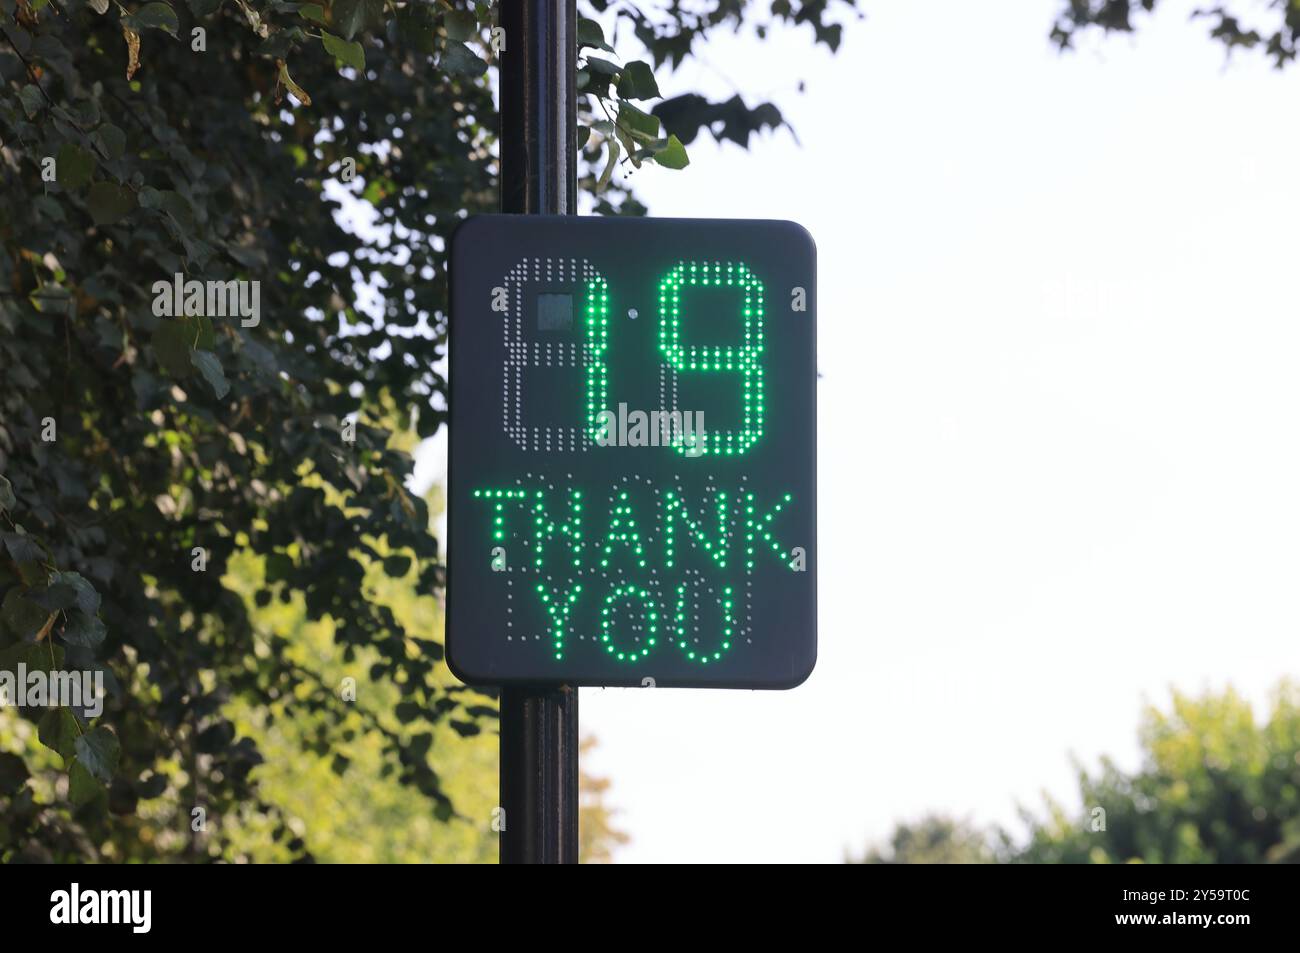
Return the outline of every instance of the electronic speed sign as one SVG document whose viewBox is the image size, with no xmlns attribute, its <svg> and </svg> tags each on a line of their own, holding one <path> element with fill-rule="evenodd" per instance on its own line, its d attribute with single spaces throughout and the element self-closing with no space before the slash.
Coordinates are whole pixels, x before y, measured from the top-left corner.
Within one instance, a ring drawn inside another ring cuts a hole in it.
<svg viewBox="0 0 1300 953">
<path fill-rule="evenodd" d="M 451 251 L 447 658 L 457 676 L 471 684 L 544 683 L 614 686 L 789 688 L 806 679 L 816 659 L 815 334 L 815 247 L 807 231 L 790 222 L 499 215 L 470 218 L 454 234 Z"/>
</svg>

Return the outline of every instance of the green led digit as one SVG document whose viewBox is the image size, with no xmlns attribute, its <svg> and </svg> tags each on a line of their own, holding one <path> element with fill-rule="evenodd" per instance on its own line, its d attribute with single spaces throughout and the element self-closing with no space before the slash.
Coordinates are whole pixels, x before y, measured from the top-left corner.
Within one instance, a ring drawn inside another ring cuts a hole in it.
<svg viewBox="0 0 1300 953">
<path fill-rule="evenodd" d="M 607 408 L 609 400 L 609 377 L 606 353 L 608 349 L 608 285 L 604 277 L 595 277 L 587 283 L 583 308 L 586 342 L 589 353 L 589 362 L 586 368 L 586 420 L 592 440 L 596 442 L 600 433 L 599 414 Z"/>
<path fill-rule="evenodd" d="M 737 430 L 707 430 L 696 438 L 698 446 L 679 435 L 674 442 L 676 452 L 691 456 L 704 455 L 741 455 L 761 437 L 764 427 L 764 381 L 761 360 L 764 347 L 764 291 L 762 283 L 742 262 L 681 262 L 662 279 L 659 286 L 659 348 L 669 365 L 678 372 L 735 373 L 740 376 L 742 388 L 742 427 Z M 743 343 L 739 346 L 686 346 L 681 342 L 681 288 L 689 286 L 728 287 L 740 291 Z"/>
</svg>

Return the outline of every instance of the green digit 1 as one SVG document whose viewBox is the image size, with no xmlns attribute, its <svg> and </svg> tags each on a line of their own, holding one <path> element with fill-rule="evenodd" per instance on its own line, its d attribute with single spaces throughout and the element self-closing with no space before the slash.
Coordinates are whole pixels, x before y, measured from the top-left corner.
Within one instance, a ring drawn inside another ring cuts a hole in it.
<svg viewBox="0 0 1300 953">
<path fill-rule="evenodd" d="M 609 378 L 606 354 L 608 347 L 608 284 L 602 276 L 587 281 L 583 311 L 588 362 L 586 368 L 586 422 L 591 439 L 595 442 L 600 431 L 599 415 L 608 405 Z"/>
<path fill-rule="evenodd" d="M 680 262 L 661 281 L 659 287 L 659 348 L 669 365 L 678 372 L 727 372 L 739 374 L 742 382 L 742 427 L 738 430 L 707 430 L 698 438 L 703 444 L 698 447 L 687 446 L 679 437 L 674 446 L 676 452 L 693 456 L 704 454 L 742 455 L 761 437 L 764 427 L 764 385 L 761 358 L 764 347 L 764 291 L 762 283 L 742 262 Z M 688 286 L 735 288 L 740 292 L 744 343 L 739 346 L 688 346 L 681 343 L 681 289 Z"/>
</svg>

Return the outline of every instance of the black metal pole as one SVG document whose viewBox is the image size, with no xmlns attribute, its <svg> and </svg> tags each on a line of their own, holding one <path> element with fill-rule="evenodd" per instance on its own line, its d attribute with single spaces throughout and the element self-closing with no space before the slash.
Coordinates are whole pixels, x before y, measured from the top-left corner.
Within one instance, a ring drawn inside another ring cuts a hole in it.
<svg viewBox="0 0 1300 953">
<path fill-rule="evenodd" d="M 505 45 L 500 58 L 501 132 L 500 136 L 502 212 L 526 214 L 574 214 L 576 210 L 576 0 L 507 0 L 502 6 L 500 24 L 505 30 Z"/>
<path fill-rule="evenodd" d="M 500 54 L 500 177 L 503 212 L 529 214 L 574 214 L 576 210 L 576 0 L 504 0 L 499 24 L 505 31 L 505 45 Z M 505 822 L 500 851 L 501 863 L 577 863 L 578 857 L 578 688 L 548 685 L 504 688 L 501 698 L 500 793 Z"/>
</svg>

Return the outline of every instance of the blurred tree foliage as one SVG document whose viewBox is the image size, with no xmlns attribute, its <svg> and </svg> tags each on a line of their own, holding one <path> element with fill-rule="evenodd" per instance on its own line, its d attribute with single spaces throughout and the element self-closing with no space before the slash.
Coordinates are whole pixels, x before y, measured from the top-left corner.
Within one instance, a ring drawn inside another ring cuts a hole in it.
<svg viewBox="0 0 1300 953">
<path fill-rule="evenodd" d="M 386 780 L 422 797 L 415 807 L 375 788 L 374 815 L 433 817 L 447 839 L 444 856 L 481 856 L 472 838 L 452 832 L 460 818 L 478 821 L 454 773 L 473 773 L 449 739 L 491 737 L 495 703 L 447 679 L 434 618 L 375 597 L 381 575 L 426 595 L 440 590 L 443 569 L 425 501 L 409 492 L 410 442 L 432 436 L 445 419 L 445 246 L 466 214 L 496 209 L 495 114 L 489 79 L 495 10 L 468 0 L 184 0 L 0 0 L 0 665 L 103 671 L 111 696 L 100 718 L 72 709 L 0 711 L 0 860 L 257 859 L 268 840 L 279 857 L 306 860 L 323 847 L 294 818 L 342 826 L 355 821 L 341 795 L 332 813 L 297 805 L 289 771 L 303 755 L 325 760 L 344 786 Z M 601 213 L 644 211 L 612 169 L 686 165 L 685 142 L 702 129 L 740 142 L 783 121 L 771 103 L 661 102 L 655 73 L 675 69 L 715 30 L 796 24 L 833 49 L 841 39 L 831 0 L 586 2 L 580 28 L 584 179 Z M 259 282 L 259 321 L 207 313 L 158 314 L 155 282 L 184 279 Z M 355 703 L 335 682 L 343 670 L 359 673 Z M 615 30 L 630 58 L 611 54 Z M 294 615 L 258 615 L 278 603 Z"/>
<path fill-rule="evenodd" d="M 428 729 L 427 751 L 456 810 L 453 815 L 439 820 L 424 799 L 410 796 L 396 780 L 384 754 L 383 738 L 417 723 L 418 713 L 394 683 L 369 680 L 368 671 L 379 655 L 366 646 L 349 662 L 336 650 L 337 624 L 332 618 L 309 620 L 302 594 L 293 592 L 288 604 L 275 600 L 260 608 L 256 606 L 256 593 L 266 585 L 266 560 L 244 550 L 233 557 L 223 585 L 243 598 L 257 632 L 275 632 L 286 640 L 287 662 L 317 673 L 325 683 L 341 687 L 348 678 L 356 692 L 349 719 L 337 725 L 303 708 L 295 694 L 268 702 L 240 696 L 225 707 L 238 735 L 252 738 L 265 760 L 256 773 L 260 794 L 286 814 L 288 825 L 318 861 L 360 863 L 485 862 L 496 860 L 497 842 L 490 825 L 492 807 L 497 803 L 497 744 L 492 733 L 458 731 L 445 721 Z M 390 609 L 402 627 L 441 640 L 443 616 L 438 599 L 420 591 L 414 565 L 402 576 L 392 576 L 377 561 L 368 567 L 363 583 L 367 599 Z M 264 860 L 292 859 L 259 817 L 230 833 L 236 853 Z M 441 665 L 435 677 L 442 685 L 454 685 L 454 677 Z"/>
<path fill-rule="evenodd" d="M 609 779 L 593 776 L 585 767 L 580 767 L 579 787 L 580 791 L 579 816 L 579 856 L 583 863 L 607 863 L 612 861 L 614 850 L 631 840 L 626 833 L 617 828 L 614 819 L 614 812 L 608 805 L 605 799 L 611 785 Z M 580 744 L 580 754 L 584 755 L 597 746 L 595 737 L 587 736 Z"/>
<path fill-rule="evenodd" d="M 929 815 L 914 823 L 901 824 L 896 827 L 887 846 L 870 848 L 861 859 L 848 858 L 848 863 L 879 864 L 959 864 L 992 863 L 995 858 L 987 834 L 964 820 L 958 820 L 939 815 Z"/>
<path fill-rule="evenodd" d="M 1022 809 L 1021 817 L 1029 832 L 1027 840 L 1019 841 L 1007 830 L 981 831 L 963 823 L 932 817 L 917 824 L 900 824 L 891 839 L 892 851 L 870 850 L 864 861 L 906 863 L 978 861 L 981 857 L 1021 863 L 1300 863 L 1300 685 L 1284 681 L 1276 690 L 1266 720 L 1257 722 L 1250 705 L 1232 690 L 1195 699 L 1175 692 L 1169 712 L 1148 707 L 1140 729 L 1142 767 L 1130 775 L 1106 758 L 1095 774 L 1079 768 L 1080 811 L 1074 812 L 1049 798 L 1044 814 Z"/>
<path fill-rule="evenodd" d="M 1238 49 L 1261 50 L 1280 68 L 1294 61 L 1300 36 L 1300 4 L 1293 0 L 1227 0 L 1203 6 L 1195 5 L 1190 10 L 1191 17 L 1208 21 L 1210 34 L 1230 51 Z M 1052 38 L 1061 49 L 1071 48 L 1079 34 L 1094 29 L 1110 32 L 1134 32 L 1141 14 L 1154 12 L 1159 0 L 1064 0 L 1063 8 L 1052 31 Z"/>
<path fill-rule="evenodd" d="M 352 663 L 343 662 L 334 649 L 335 625 L 332 620 L 308 621 L 300 594 L 286 604 L 274 601 L 262 609 L 254 605 L 257 590 L 264 585 L 265 561 L 246 552 L 236 555 L 224 583 L 243 597 L 258 629 L 280 633 L 290 642 L 290 660 L 314 670 L 333 685 L 351 677 L 358 688 L 354 714 L 338 742 L 321 744 L 322 719 L 298 713 L 295 698 L 264 706 L 237 698 L 226 708 L 240 735 L 251 737 L 266 760 L 256 773 L 261 793 L 288 814 L 289 825 L 319 862 L 364 863 L 495 862 L 498 850 L 497 834 L 491 828 L 492 812 L 498 802 L 497 739 L 487 732 L 465 735 L 445 723 L 434 728 L 430 751 L 457 813 L 444 822 L 436 819 L 423 799 L 409 797 L 386 766 L 379 732 L 400 732 L 413 714 L 394 685 L 368 681 L 366 673 L 376 653 L 363 649 Z M 376 564 L 366 574 L 367 597 L 388 607 L 408 630 L 433 633 L 440 641 L 444 622 L 440 600 L 418 591 L 414 567 L 403 577 L 392 577 Z M 611 782 L 583 770 L 580 781 L 582 803 L 580 860 L 605 863 L 628 837 L 616 827 L 606 798 Z M 238 852 L 261 860 L 288 859 L 287 852 L 275 842 L 263 822 L 244 825 L 231 836 Z M 438 679 L 447 685 L 455 682 L 449 671 L 440 667 Z M 581 744 L 584 752 L 596 746 L 590 736 Z M 440 501 L 429 499 L 431 511 L 441 509 Z"/>
</svg>

